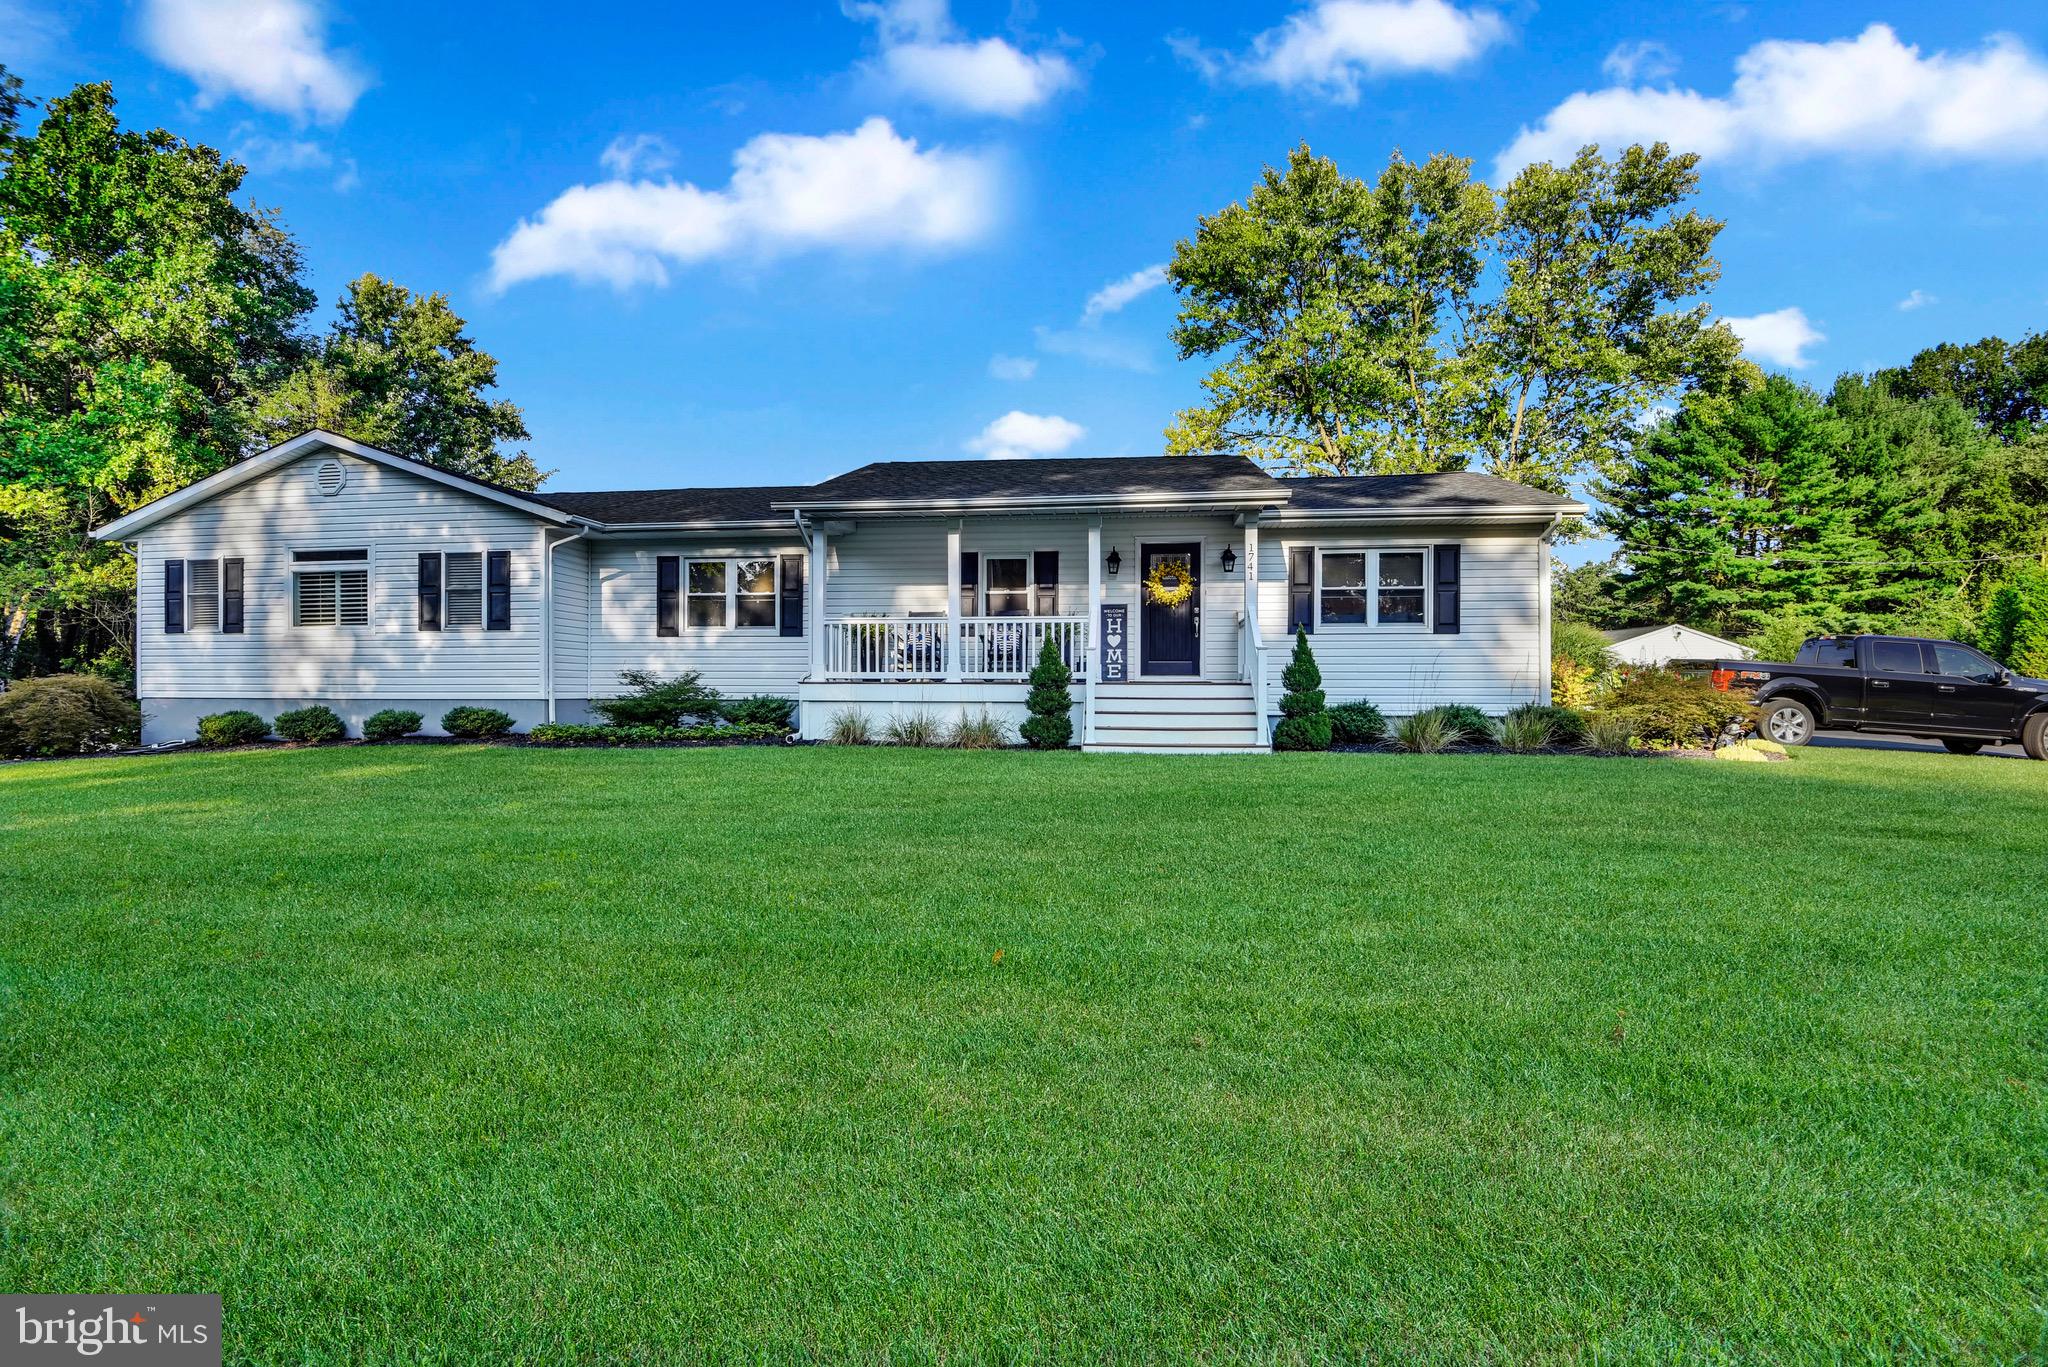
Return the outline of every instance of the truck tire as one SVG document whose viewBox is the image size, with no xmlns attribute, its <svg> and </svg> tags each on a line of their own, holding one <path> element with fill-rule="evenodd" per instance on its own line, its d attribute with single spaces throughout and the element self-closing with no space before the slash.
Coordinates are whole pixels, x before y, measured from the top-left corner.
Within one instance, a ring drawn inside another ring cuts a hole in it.
<svg viewBox="0 0 2048 1367">
<path fill-rule="evenodd" d="M 2022 730 L 2022 745 L 2029 758 L 2036 760 L 2048 760 L 2048 712 L 2040 712 L 2028 718 Z"/>
<path fill-rule="evenodd" d="M 1814 712 L 1804 703 L 1792 698 L 1778 698 L 1765 703 L 1759 711 L 1759 729 L 1764 738 L 1788 747 L 1804 746 L 1812 739 L 1816 726 Z"/>
<path fill-rule="evenodd" d="M 1944 738 L 1941 743 L 1950 753 L 1960 755 L 1974 755 L 1980 752 L 1986 744 L 1984 740 L 1960 738 Z"/>
</svg>

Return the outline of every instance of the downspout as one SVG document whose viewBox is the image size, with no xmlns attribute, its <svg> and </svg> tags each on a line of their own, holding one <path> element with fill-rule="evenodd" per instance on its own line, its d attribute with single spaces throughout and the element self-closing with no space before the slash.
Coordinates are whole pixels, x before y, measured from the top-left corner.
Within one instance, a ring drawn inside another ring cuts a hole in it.
<svg viewBox="0 0 2048 1367">
<path fill-rule="evenodd" d="M 542 652 L 546 722 L 553 723 L 557 718 L 557 685 L 555 669 L 553 607 L 554 553 L 559 547 L 586 537 L 591 529 L 584 527 L 559 540 L 547 540 L 551 529 L 543 528 L 544 552 L 542 560 Z"/>
<path fill-rule="evenodd" d="M 1552 698 L 1552 589 L 1551 546 L 1564 521 L 1564 514 L 1554 516 L 1539 539 L 1540 573 L 1539 653 L 1538 672 L 1540 690 L 1537 702 L 1548 705 Z"/>
</svg>

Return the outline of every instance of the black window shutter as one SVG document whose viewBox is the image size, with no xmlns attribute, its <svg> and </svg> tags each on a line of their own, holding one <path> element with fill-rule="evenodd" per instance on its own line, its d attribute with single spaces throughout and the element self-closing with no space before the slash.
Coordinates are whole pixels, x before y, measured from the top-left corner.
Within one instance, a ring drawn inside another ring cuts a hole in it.
<svg viewBox="0 0 2048 1367">
<path fill-rule="evenodd" d="M 167 560 L 164 565 L 164 631 L 168 634 L 184 633 L 185 628 L 185 564 L 183 560 Z"/>
<path fill-rule="evenodd" d="M 505 631 L 510 629 L 510 596 L 509 551 L 490 551 L 486 557 L 486 630 Z"/>
<path fill-rule="evenodd" d="M 656 636 L 674 637 L 679 635 L 680 556 L 657 556 L 657 609 Z"/>
<path fill-rule="evenodd" d="M 1461 565 L 1461 547 L 1457 545 L 1439 545 L 1434 547 L 1435 581 L 1435 620 L 1433 631 L 1437 634 L 1456 634 L 1460 632 Z"/>
<path fill-rule="evenodd" d="M 1315 629 L 1314 592 L 1314 547 L 1293 546 L 1287 549 L 1289 601 L 1288 633 L 1292 635 L 1299 627 L 1313 633 Z"/>
<path fill-rule="evenodd" d="M 976 608 L 978 600 L 979 576 L 979 552 L 963 551 L 960 555 L 960 616 L 969 618 L 977 616 Z"/>
<path fill-rule="evenodd" d="M 440 553 L 421 553 L 418 558 L 418 629 L 422 631 L 438 631 L 442 629 L 442 557 Z"/>
<path fill-rule="evenodd" d="M 1035 613 L 1043 617 L 1057 616 L 1057 596 L 1059 553 L 1053 550 L 1041 550 L 1033 552 L 1033 576 L 1035 588 Z"/>
<path fill-rule="evenodd" d="M 801 637 L 804 633 L 804 575 L 805 557 L 801 555 L 780 556 L 780 608 L 779 635 L 785 637 Z"/>
<path fill-rule="evenodd" d="M 225 634 L 242 634 L 244 630 L 244 561 L 240 558 L 225 558 L 221 563 L 221 595 L 220 630 Z"/>
</svg>

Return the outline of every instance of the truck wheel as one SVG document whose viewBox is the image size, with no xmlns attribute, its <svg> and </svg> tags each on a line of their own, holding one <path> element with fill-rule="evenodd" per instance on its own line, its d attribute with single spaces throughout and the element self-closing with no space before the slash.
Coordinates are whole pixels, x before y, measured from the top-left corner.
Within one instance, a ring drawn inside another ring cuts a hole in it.
<svg viewBox="0 0 2048 1367">
<path fill-rule="evenodd" d="M 2048 711 L 2029 717 L 2022 730 L 2022 744 L 2026 754 L 2034 760 L 2048 760 Z"/>
<path fill-rule="evenodd" d="M 1804 746 L 1812 739 L 1815 729 L 1815 717 L 1808 705 L 1793 699 L 1778 699 L 1765 704 L 1761 712 L 1760 727 L 1765 738 L 1788 747 Z"/>
<path fill-rule="evenodd" d="M 1960 755 L 1973 755 L 1979 753 L 1987 743 L 1983 740 L 1959 738 L 1944 738 L 1941 743 L 1950 753 Z"/>
</svg>

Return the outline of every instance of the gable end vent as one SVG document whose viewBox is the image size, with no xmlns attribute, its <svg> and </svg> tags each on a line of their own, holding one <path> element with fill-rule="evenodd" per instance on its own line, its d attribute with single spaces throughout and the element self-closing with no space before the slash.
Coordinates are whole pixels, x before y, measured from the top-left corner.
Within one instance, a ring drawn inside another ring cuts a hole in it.
<svg viewBox="0 0 2048 1367">
<path fill-rule="evenodd" d="M 314 473 L 317 491 L 324 496 L 334 496 L 340 492 L 346 482 L 346 472 L 342 463 L 334 459 L 328 459 L 318 462 Z"/>
</svg>

